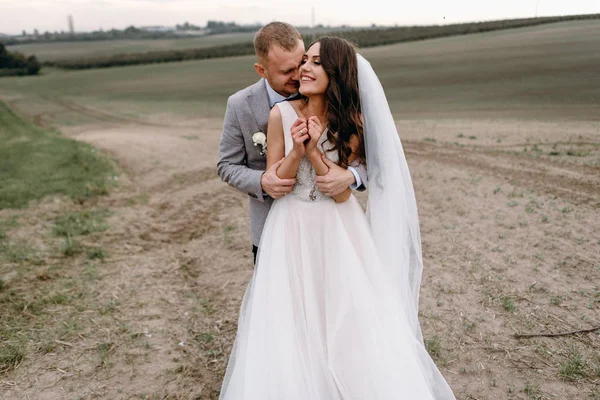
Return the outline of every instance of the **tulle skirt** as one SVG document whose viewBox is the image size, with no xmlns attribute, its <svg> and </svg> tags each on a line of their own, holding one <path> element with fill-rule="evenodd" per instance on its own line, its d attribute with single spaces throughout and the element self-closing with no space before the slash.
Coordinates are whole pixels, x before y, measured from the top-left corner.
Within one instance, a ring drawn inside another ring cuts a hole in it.
<svg viewBox="0 0 600 400">
<path fill-rule="evenodd" d="M 420 339 L 409 328 L 401 294 L 380 266 L 376 250 L 364 212 L 353 195 L 347 202 L 337 204 L 330 197 L 313 203 L 288 195 L 274 202 L 265 224 L 254 273 L 247 288 L 242 304 L 237 333 L 220 395 L 222 400 L 374 400 L 395 399 L 418 400 L 434 399 L 441 400 L 454 399 L 452 392 L 427 353 Z"/>
</svg>

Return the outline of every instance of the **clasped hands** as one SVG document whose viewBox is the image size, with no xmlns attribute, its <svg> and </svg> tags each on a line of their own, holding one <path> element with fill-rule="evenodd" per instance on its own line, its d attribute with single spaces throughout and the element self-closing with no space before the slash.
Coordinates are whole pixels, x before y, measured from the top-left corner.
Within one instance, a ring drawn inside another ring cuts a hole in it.
<svg viewBox="0 0 600 400">
<path fill-rule="evenodd" d="M 293 147 L 291 152 L 295 156 L 301 158 L 304 154 L 310 159 L 319 158 L 321 154 L 317 146 L 319 140 L 324 130 L 320 120 L 315 115 L 310 117 L 303 117 L 296 120 L 290 129 L 293 141 Z"/>
<path fill-rule="evenodd" d="M 317 146 L 319 140 L 324 130 L 324 128 L 317 116 L 306 117 L 298 118 L 292 126 L 291 131 L 293 146 L 290 155 L 300 158 L 305 155 L 309 158 L 314 165 L 319 160 L 327 166 L 328 172 L 323 175 L 317 175 L 315 179 L 315 184 L 320 191 L 325 195 L 332 197 L 339 195 L 351 185 L 356 182 L 354 174 L 346 168 L 341 167 L 324 156 L 319 150 Z M 261 185 L 264 191 L 270 196 L 275 199 L 282 197 L 292 191 L 296 179 L 280 179 L 277 175 L 276 171 L 283 161 L 283 158 L 270 167 L 261 177 Z"/>
</svg>

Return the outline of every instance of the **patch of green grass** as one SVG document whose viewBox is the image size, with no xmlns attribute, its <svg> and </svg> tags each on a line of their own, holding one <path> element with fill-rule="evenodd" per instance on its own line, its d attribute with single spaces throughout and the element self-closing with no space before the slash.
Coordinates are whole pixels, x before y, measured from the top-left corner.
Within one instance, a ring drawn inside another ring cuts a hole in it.
<svg viewBox="0 0 600 400">
<path fill-rule="evenodd" d="M 104 343 L 100 343 L 97 347 L 98 354 L 100 361 L 100 365 L 98 365 L 102 368 L 106 368 L 110 366 L 110 354 L 114 348 L 115 347 L 114 343 L 110 342 L 106 342 Z"/>
<path fill-rule="evenodd" d="M 107 178 L 114 175 L 114 168 L 108 159 L 99 155 L 95 149 L 88 145 L 63 137 L 56 132 L 40 128 L 19 116 L 4 103 L 0 101 L 0 209 L 26 207 L 30 201 L 41 199 L 49 195 L 66 195 L 79 202 L 98 196 L 107 194 L 111 183 Z"/>
<path fill-rule="evenodd" d="M 550 299 L 550 303 L 553 305 L 560 306 L 560 304 L 564 301 L 564 297 L 560 296 L 554 296 Z"/>
<path fill-rule="evenodd" d="M 105 217 L 110 216 L 110 211 L 106 209 L 90 209 L 86 210 L 66 213 L 56 218 L 54 222 L 54 234 L 58 236 L 67 237 L 72 237 L 82 235 L 86 235 L 97 232 L 102 232 L 107 230 L 108 226 L 105 221 Z"/>
<path fill-rule="evenodd" d="M 568 381 L 575 381 L 585 376 L 586 363 L 584 359 L 580 353 L 574 350 L 569 354 L 569 355 L 566 361 L 561 364 L 559 372 L 560 377 Z"/>
<path fill-rule="evenodd" d="M 58 305 L 67 303 L 69 299 L 68 296 L 63 293 L 56 293 L 49 296 L 47 300 L 49 304 Z"/>
<path fill-rule="evenodd" d="M 63 243 L 60 248 L 60 253 L 67 257 L 71 257 L 80 254 L 84 249 L 82 245 L 78 241 L 74 239 L 69 235 L 65 239 Z"/>
<path fill-rule="evenodd" d="M 38 249 L 23 241 L 15 241 L 11 242 L 3 241 L 0 244 L 0 259 L 10 263 L 19 263 L 30 262 L 34 264 L 39 264 L 43 262 L 40 256 Z"/>
<path fill-rule="evenodd" d="M 467 319 L 465 319 L 463 323 L 463 327 L 464 326 L 466 330 L 472 330 L 475 326 L 475 322 L 473 322 Z"/>
<path fill-rule="evenodd" d="M 595 377 L 600 378 L 600 355 L 596 355 L 595 359 L 591 366 L 593 373 L 593 374 Z"/>
<path fill-rule="evenodd" d="M 223 228 L 224 242 L 229 245 L 232 241 L 233 240 L 232 235 L 232 233 L 235 229 L 235 227 L 231 225 L 228 225 Z"/>
<path fill-rule="evenodd" d="M 26 287 L 20 286 L 0 294 L 0 306 L 3 322 L 0 327 L 0 373 L 8 371 L 14 368 L 32 351 L 50 352 L 56 347 L 55 339 L 69 340 L 81 330 L 81 325 L 76 321 L 83 316 L 79 310 L 57 314 L 47 311 L 48 307 L 53 309 L 69 304 L 81 304 L 83 289 L 77 290 L 52 282 L 41 286 L 31 284 Z"/>
<path fill-rule="evenodd" d="M 444 366 L 446 362 L 443 356 L 443 350 L 440 339 L 436 336 L 434 336 L 425 340 L 425 346 L 427 351 L 432 358 L 436 363 Z"/>
<path fill-rule="evenodd" d="M 22 347 L 3 341 L 0 344 L 0 373 L 5 373 L 17 367 L 20 363 L 24 357 L 24 351 L 20 348 Z"/>
<path fill-rule="evenodd" d="M 110 299 L 98 309 L 98 313 L 101 315 L 107 315 L 112 313 L 116 311 L 121 304 L 121 302 L 117 300 L 113 299 Z"/>
<path fill-rule="evenodd" d="M 542 400 L 543 393 L 540 389 L 538 384 L 533 384 L 527 383 L 523 391 L 527 396 L 528 399 L 535 400 Z"/>
<path fill-rule="evenodd" d="M 513 312 L 516 311 L 516 306 L 513 300 L 509 297 L 504 297 L 501 299 L 502 305 L 502 306 L 505 310 L 509 312 Z"/>
<path fill-rule="evenodd" d="M 538 201 L 536 199 L 530 198 L 529 202 L 527 203 L 525 207 L 525 211 L 530 214 L 532 213 L 536 213 L 536 209 L 537 210 L 542 208 L 542 204 Z"/>
<path fill-rule="evenodd" d="M 436 142 L 436 139 L 435 138 L 427 137 L 426 137 L 422 140 L 430 142 Z"/>
<path fill-rule="evenodd" d="M 568 206 L 564 206 L 566 207 L 563 207 L 560 211 L 564 214 L 566 215 L 567 214 L 573 211 L 572 207 Z"/>
<path fill-rule="evenodd" d="M 107 255 L 103 248 L 99 247 L 94 247 L 92 248 L 88 248 L 87 253 L 88 259 L 93 260 L 97 259 L 104 260 L 107 256 Z"/>
<path fill-rule="evenodd" d="M 215 339 L 213 334 L 208 332 L 201 332 L 194 337 L 201 345 L 205 345 L 210 343 L 214 341 L 214 339 Z"/>
<path fill-rule="evenodd" d="M 528 222 L 525 220 L 519 220 L 519 226 L 523 228 L 528 226 Z"/>
<path fill-rule="evenodd" d="M 132 206 L 138 204 L 144 204 L 144 205 L 148 204 L 150 200 L 150 196 L 146 193 L 142 193 L 128 200 L 128 205 Z"/>
<path fill-rule="evenodd" d="M 2 220 L 0 220 L 0 241 L 4 240 L 8 237 L 7 232 L 11 228 L 17 227 L 19 225 L 18 220 L 19 216 L 18 215 L 14 215 L 10 217 Z"/>
<path fill-rule="evenodd" d="M 0 259 L 0 277 L 11 271 L 15 271 L 3 285 L 0 295 L 0 375 L 15 368 L 25 359 L 29 358 L 34 353 L 44 353 L 53 352 L 58 347 L 64 347 L 80 338 L 80 333 L 90 325 L 89 310 L 99 313 L 101 305 L 96 297 L 98 281 L 94 271 L 86 271 L 79 263 L 64 259 L 58 264 L 40 268 L 31 263 L 22 263 L 17 268 Z M 66 241 L 71 240 L 70 244 L 63 249 L 66 254 L 77 254 L 77 243 L 67 236 Z M 5 256 L 0 250 L 0 258 Z M 15 241 L 12 237 L 11 244 Z M 61 341 L 68 344 L 60 344 Z"/>
<path fill-rule="evenodd" d="M 468 137 L 468 138 L 472 140 L 478 139 L 477 138 L 477 137 L 473 135 Z"/>
<path fill-rule="evenodd" d="M 525 195 L 523 190 L 520 190 L 516 188 L 513 188 L 511 192 L 506 195 L 510 198 L 523 198 Z"/>
<path fill-rule="evenodd" d="M 209 299 L 199 299 L 199 304 L 203 312 L 207 315 L 212 315 L 215 311 L 214 307 L 212 304 Z"/>
</svg>

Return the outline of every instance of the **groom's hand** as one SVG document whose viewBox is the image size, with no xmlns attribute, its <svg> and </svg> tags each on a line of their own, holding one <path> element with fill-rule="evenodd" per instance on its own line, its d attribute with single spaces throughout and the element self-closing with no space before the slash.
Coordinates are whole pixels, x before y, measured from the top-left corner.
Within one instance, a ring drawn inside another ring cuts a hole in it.
<svg viewBox="0 0 600 400">
<path fill-rule="evenodd" d="M 316 176 L 315 183 L 320 191 L 327 196 L 332 197 L 339 195 L 351 185 L 355 183 L 356 179 L 353 173 L 347 169 L 341 167 L 324 156 L 322 156 L 323 162 L 328 166 L 329 170 L 327 174 L 322 176 Z"/>
<path fill-rule="evenodd" d="M 269 168 L 265 172 L 261 177 L 261 186 L 264 192 L 274 199 L 277 199 L 283 196 L 292 191 L 293 187 L 297 179 L 282 179 L 278 177 L 276 172 L 278 168 L 282 163 L 284 159 L 281 159 Z"/>
</svg>

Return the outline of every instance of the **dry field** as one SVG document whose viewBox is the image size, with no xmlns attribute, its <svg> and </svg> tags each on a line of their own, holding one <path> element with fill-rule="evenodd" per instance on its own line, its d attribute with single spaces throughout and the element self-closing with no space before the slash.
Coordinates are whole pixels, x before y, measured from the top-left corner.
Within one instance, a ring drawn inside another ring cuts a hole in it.
<svg viewBox="0 0 600 400">
<path fill-rule="evenodd" d="M 572 332 L 600 327 L 600 79 L 593 67 L 599 60 L 599 22 L 578 22 L 393 46 L 365 51 L 386 86 L 413 177 L 419 209 L 425 264 L 421 296 L 421 323 L 428 348 L 459 399 L 600 400 L 600 331 Z M 221 182 L 215 172 L 226 89 L 214 87 L 214 82 L 227 77 L 229 85 L 253 82 L 251 72 L 239 75 L 243 62 L 250 71 L 251 57 L 231 60 L 187 63 L 178 66 L 182 81 L 155 78 L 167 66 L 137 67 L 114 72 L 99 71 L 100 81 L 90 79 L 90 72 L 53 73 L 34 81 L 17 78 L 0 82 L 0 96 L 21 113 L 44 125 L 58 126 L 65 135 L 87 142 L 109 155 L 119 167 L 118 186 L 107 196 L 78 205 L 63 197 L 48 198 L 21 210 L 0 210 L 0 231 L 27 244 L 38 256 L 13 260 L 1 266 L 3 306 L 0 323 L 16 327 L 21 359 L 0 372 L 0 397 L 7 399 L 216 399 L 235 330 L 238 310 L 252 268 L 247 197 Z M 104 226 L 77 237 L 81 244 L 97 250 L 93 253 L 55 252 L 61 241 L 53 234 L 62 216 L 87 210 L 99 211 L 89 218 Z M 136 72 L 158 83 L 153 95 L 124 88 L 107 78 L 109 73 L 133 76 Z M 206 70 L 222 74 L 212 78 L 197 95 L 181 85 L 187 74 L 200 80 Z M 193 116 L 195 96 L 214 105 Z M 64 86 L 70 75 L 75 82 L 91 81 L 87 86 Z M 99 91 L 102 85 L 114 88 L 113 98 Z M 558 334 L 517 338 L 516 334 Z"/>
<path fill-rule="evenodd" d="M 12 45 L 8 47 L 8 51 L 17 51 L 27 54 L 35 54 L 40 61 L 50 61 L 102 56 L 129 53 L 180 49 L 199 48 L 231 44 L 252 40 L 253 33 L 233 33 L 227 34 L 193 37 L 161 39 L 133 39 L 90 41 L 68 42 L 34 43 Z"/>
</svg>

